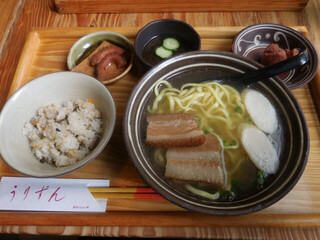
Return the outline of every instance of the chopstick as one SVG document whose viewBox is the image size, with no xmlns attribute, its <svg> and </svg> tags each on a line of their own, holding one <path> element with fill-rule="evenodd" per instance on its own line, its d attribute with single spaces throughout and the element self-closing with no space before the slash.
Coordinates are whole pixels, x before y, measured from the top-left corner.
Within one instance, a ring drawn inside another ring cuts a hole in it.
<svg viewBox="0 0 320 240">
<path fill-rule="evenodd" d="M 110 187 L 98 187 L 92 188 L 94 187 L 89 187 L 88 189 L 93 196 L 94 198 L 98 198 L 119 199 L 163 199 L 163 197 L 156 193 L 153 189 L 149 188 L 139 187 L 138 188 L 134 187 L 122 188 Z"/>
<path fill-rule="evenodd" d="M 158 194 L 145 194 L 127 193 L 92 193 L 93 197 L 96 198 L 100 198 L 117 199 L 163 199 L 163 197 Z"/>
<path fill-rule="evenodd" d="M 153 189 L 145 187 L 89 187 L 88 190 L 92 193 L 155 193 L 155 191 Z"/>
</svg>

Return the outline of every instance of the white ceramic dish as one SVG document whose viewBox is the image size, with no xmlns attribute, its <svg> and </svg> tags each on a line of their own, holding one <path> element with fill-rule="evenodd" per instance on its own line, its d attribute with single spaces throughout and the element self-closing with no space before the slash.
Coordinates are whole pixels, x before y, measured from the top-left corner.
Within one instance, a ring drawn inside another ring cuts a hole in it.
<svg viewBox="0 0 320 240">
<path fill-rule="evenodd" d="M 116 107 L 112 96 L 107 88 L 100 82 L 94 78 L 84 74 L 72 72 L 58 72 L 45 75 L 37 78 L 31 81 L 20 88 L 10 97 L 4 106 L 0 114 L 0 153 L 3 160 L 13 169 L 21 174 L 33 177 L 54 177 L 70 173 L 82 167 L 95 158 L 104 148 L 107 144 L 113 132 L 116 120 Z M 95 106 L 102 114 L 103 122 L 103 134 L 95 148 L 83 159 L 71 166 L 58 168 L 53 165 L 40 163 L 33 154 L 29 146 L 27 137 L 22 134 L 21 131 L 25 124 L 35 116 L 38 109 L 51 103 L 57 103 L 59 104 L 71 99 L 80 99 L 92 99 Z"/>
</svg>

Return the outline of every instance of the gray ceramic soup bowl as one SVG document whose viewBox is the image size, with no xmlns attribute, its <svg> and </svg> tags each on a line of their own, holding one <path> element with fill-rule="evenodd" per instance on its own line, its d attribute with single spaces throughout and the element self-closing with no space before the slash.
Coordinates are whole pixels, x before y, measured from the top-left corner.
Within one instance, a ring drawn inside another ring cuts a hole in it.
<svg viewBox="0 0 320 240">
<path fill-rule="evenodd" d="M 318 65 L 318 58 L 316 50 L 308 39 L 296 30 L 283 25 L 268 23 L 261 24 L 256 24 L 245 28 L 238 33 L 234 39 L 232 45 L 233 52 L 240 55 L 256 61 L 260 63 L 262 58 L 263 53 L 266 47 L 271 44 L 278 44 L 281 49 L 296 49 L 300 52 L 307 49 L 311 60 L 303 66 L 281 74 L 277 76 L 286 84 L 289 89 L 296 89 L 310 82 L 314 77 L 317 71 Z"/>
<path fill-rule="evenodd" d="M 218 79 L 223 77 L 241 73 L 262 67 L 261 65 L 253 61 L 232 53 L 212 51 L 196 51 L 177 56 L 158 65 L 145 74 L 132 92 L 128 102 L 123 122 L 125 143 L 130 157 L 138 171 L 146 182 L 157 192 L 167 199 L 175 204 L 192 211 L 213 215 L 226 216 L 247 214 L 261 210 L 277 202 L 293 188 L 303 173 L 309 153 L 309 133 L 303 113 L 295 97 L 287 87 L 277 78 L 272 78 L 246 86 L 258 90 L 270 100 L 277 110 L 279 122 L 282 128 L 282 137 L 286 143 L 281 145 L 280 160 L 280 166 L 276 174 L 270 178 L 265 188 L 245 198 L 228 202 L 208 200 L 191 194 L 164 177 L 163 169 L 157 166 L 153 161 L 153 148 L 145 144 L 148 111 L 146 109 L 154 99 L 153 87 L 159 81 L 165 79 L 178 88 L 182 85 L 189 82 L 200 82 L 212 79 Z M 240 84 L 238 88 L 246 88 Z"/>
</svg>

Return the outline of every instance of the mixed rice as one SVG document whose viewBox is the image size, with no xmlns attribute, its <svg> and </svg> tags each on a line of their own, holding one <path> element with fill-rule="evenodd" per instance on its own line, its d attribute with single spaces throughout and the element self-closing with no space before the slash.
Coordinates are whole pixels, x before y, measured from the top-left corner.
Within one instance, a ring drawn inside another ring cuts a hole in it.
<svg viewBox="0 0 320 240">
<path fill-rule="evenodd" d="M 52 104 L 39 109 L 36 117 L 32 118 L 30 122 L 26 123 L 22 131 L 23 134 L 29 138 L 29 145 L 37 158 L 42 163 L 54 163 L 57 167 L 61 167 L 71 165 L 84 158 L 96 144 L 102 133 L 102 124 L 101 113 L 95 107 L 91 100 L 70 100 L 61 105 L 56 104 Z"/>
</svg>

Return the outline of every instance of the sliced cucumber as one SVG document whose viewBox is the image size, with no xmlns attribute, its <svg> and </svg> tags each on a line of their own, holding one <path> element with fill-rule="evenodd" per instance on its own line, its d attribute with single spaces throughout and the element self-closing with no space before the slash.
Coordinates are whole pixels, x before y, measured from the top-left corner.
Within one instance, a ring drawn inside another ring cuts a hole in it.
<svg viewBox="0 0 320 240">
<path fill-rule="evenodd" d="M 178 40 L 174 38 L 165 38 L 163 41 L 163 47 L 170 50 L 177 50 L 179 48 L 180 44 Z"/>
<path fill-rule="evenodd" d="M 173 53 L 172 50 L 169 50 L 165 48 L 162 46 L 161 46 L 157 48 L 155 52 L 157 56 L 159 56 L 161 58 L 166 59 L 172 56 Z"/>
</svg>

